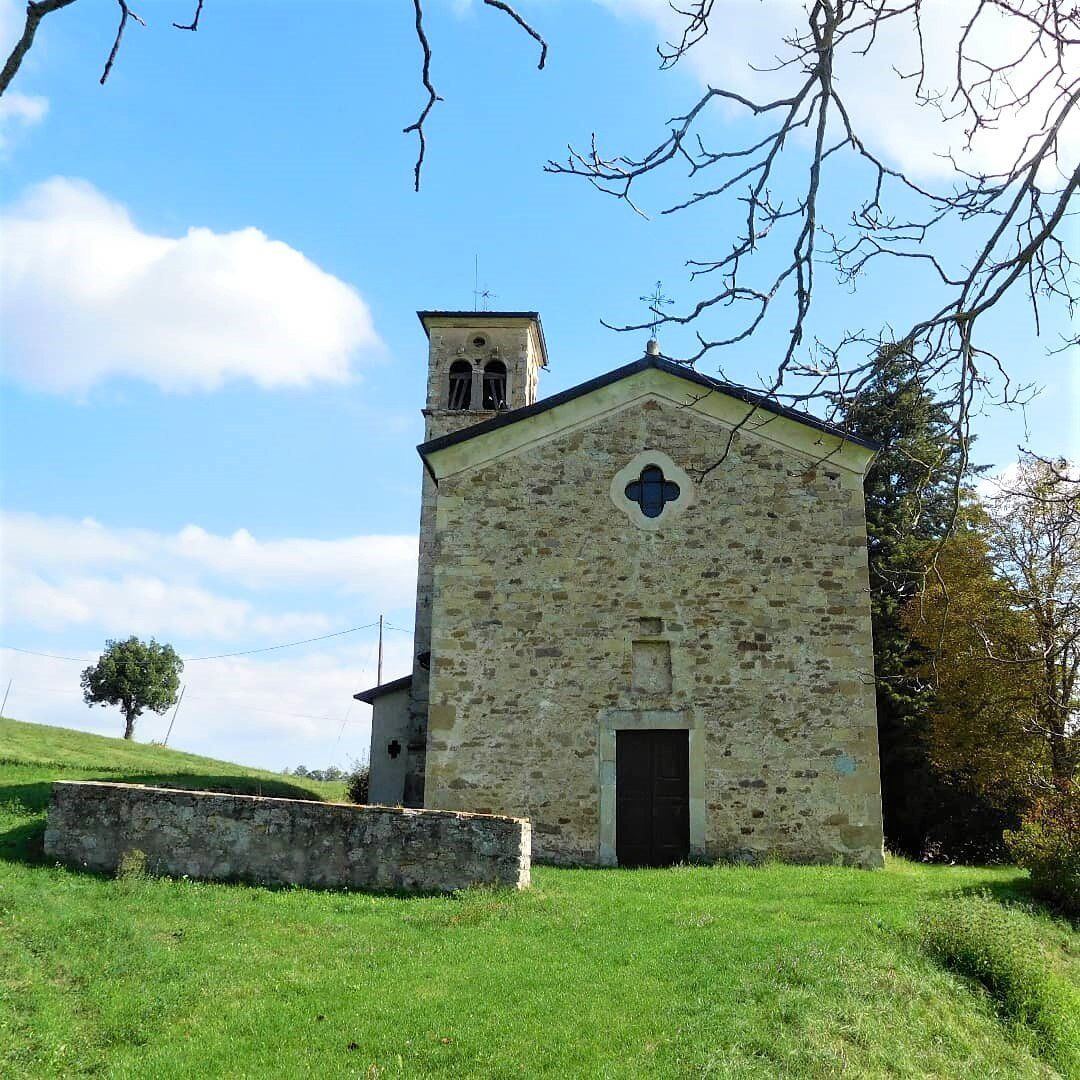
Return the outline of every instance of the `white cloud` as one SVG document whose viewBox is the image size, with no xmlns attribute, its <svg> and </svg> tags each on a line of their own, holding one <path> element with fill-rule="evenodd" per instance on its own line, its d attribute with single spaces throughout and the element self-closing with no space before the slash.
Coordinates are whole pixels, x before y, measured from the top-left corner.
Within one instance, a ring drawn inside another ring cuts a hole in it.
<svg viewBox="0 0 1080 1080">
<path fill-rule="evenodd" d="M 0 577 L 4 598 L 3 621 L 51 630 L 73 627 L 98 628 L 106 634 L 136 634 L 243 643 L 317 635 L 343 628 L 321 612 L 288 610 L 300 591 L 305 605 L 347 594 L 361 599 L 349 605 L 369 613 L 410 606 L 415 581 L 417 546 L 415 535 L 357 536 L 334 540 L 301 538 L 261 541 L 244 529 L 225 537 L 191 525 L 171 534 L 138 529 L 110 529 L 94 521 L 44 517 L 24 512 L 0 515 Z"/>
<path fill-rule="evenodd" d="M 919 106 L 914 99 L 914 80 L 902 81 L 896 73 L 914 71 L 918 51 L 911 21 L 895 19 L 882 27 L 872 51 L 865 58 L 857 55 L 852 47 L 837 65 L 837 80 L 855 126 L 868 145 L 893 163 L 924 177 L 950 176 L 953 168 L 940 155 L 952 149 L 963 167 L 973 171 L 1009 166 L 1032 122 L 1040 123 L 1047 99 L 1039 94 L 1021 117 L 1006 117 L 992 130 L 981 133 L 970 152 L 964 150 L 963 122 L 945 123 L 935 108 Z M 798 68 L 775 72 L 754 71 L 751 66 L 769 68 L 791 51 L 783 45 L 783 36 L 805 25 L 804 3 L 800 0 L 728 0 L 714 17 L 710 33 L 681 61 L 704 83 L 729 88 L 759 101 L 784 96 L 802 76 Z M 964 21 L 978 0 L 940 0 L 921 7 L 929 89 L 946 89 L 955 76 L 956 48 Z M 619 16 L 645 19 L 653 23 L 665 41 L 678 41 L 687 19 L 674 13 L 666 0 L 595 0 Z M 970 48 L 981 58 L 989 59 L 1017 53 L 1017 19 L 995 18 L 993 11 L 979 23 L 982 33 Z M 1080 135 L 1075 124 L 1062 138 L 1061 154 L 1068 161 L 1076 159 Z"/>
<path fill-rule="evenodd" d="M 9 90 L 0 100 L 0 153 L 10 146 L 12 129 L 33 127 L 44 118 L 48 110 L 48 100 L 41 96 L 18 93 Z"/>
<path fill-rule="evenodd" d="M 15 0 L 0 0 L 0 49 L 3 53 L 5 59 L 21 34 L 25 20 L 25 5 L 20 6 Z"/>
<path fill-rule="evenodd" d="M 366 535 L 333 540 L 291 538 L 273 541 L 259 541 L 245 529 L 228 536 L 213 535 L 196 526 L 186 526 L 168 545 L 176 557 L 190 560 L 213 572 L 255 587 L 273 582 L 295 584 L 318 580 L 349 592 L 364 591 L 390 598 L 410 592 L 415 584 L 417 541 L 413 535 Z"/>
<path fill-rule="evenodd" d="M 224 234 L 195 226 L 179 238 L 144 233 L 125 208 L 80 179 L 54 178 L 32 187 L 0 219 L 0 319 L 3 323 L 5 364 L 9 374 L 32 386 L 52 392 L 81 392 L 109 377 L 124 376 L 147 380 L 166 390 L 211 390 L 229 379 L 249 379 L 263 387 L 297 386 L 318 380 L 347 381 L 356 354 L 381 348 L 367 305 L 353 288 L 319 268 L 300 252 L 252 227 Z"/>
<path fill-rule="evenodd" d="M 9 566 L 32 567 L 37 573 L 71 573 L 90 570 L 118 570 L 143 576 L 157 574 L 164 566 L 175 579 L 215 578 L 232 586 L 286 590 L 332 587 L 336 591 L 366 594 L 374 604 L 392 604 L 410 596 L 416 582 L 417 540 L 413 534 L 361 535 L 331 540 L 308 538 L 259 539 L 244 528 L 226 536 L 212 533 L 194 524 L 171 534 L 142 529 L 111 529 L 91 519 L 77 520 L 18 512 L 0 514 L 0 556 Z"/>
<path fill-rule="evenodd" d="M 199 586 L 169 582 L 152 575 L 127 575 L 112 578 L 63 575 L 50 581 L 31 571 L 16 567 L 5 586 L 5 619 L 51 630 L 82 625 L 100 627 L 106 635 L 114 637 L 134 634 L 164 638 L 180 635 L 188 639 L 208 638 L 233 642 L 248 634 L 263 639 L 274 636 L 284 637 L 313 636 L 333 629 L 325 615 L 314 613 L 259 614 L 248 600 L 223 596 Z"/>
</svg>

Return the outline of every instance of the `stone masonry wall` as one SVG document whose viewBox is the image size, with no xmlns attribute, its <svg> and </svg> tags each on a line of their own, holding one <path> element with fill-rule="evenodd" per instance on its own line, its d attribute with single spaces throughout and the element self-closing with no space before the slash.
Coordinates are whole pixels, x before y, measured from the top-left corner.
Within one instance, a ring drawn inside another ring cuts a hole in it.
<svg viewBox="0 0 1080 1080">
<path fill-rule="evenodd" d="M 528 816 L 533 822 L 535 856 L 566 863 L 611 862 L 602 842 L 603 731 L 647 725 L 691 728 L 691 842 L 696 801 L 701 810 L 696 854 L 709 859 L 779 857 L 796 861 L 839 862 L 870 867 L 882 865 L 882 832 L 862 479 L 850 470 L 802 457 L 750 432 L 740 434 L 723 464 L 695 483 L 687 507 L 653 531 L 637 527 L 609 495 L 613 476 L 644 450 L 661 450 L 692 477 L 717 462 L 726 440 L 726 428 L 664 400 L 646 400 L 440 481 L 437 516 L 426 806 Z"/>
<path fill-rule="evenodd" d="M 54 783 L 44 840 L 46 856 L 71 866 L 101 872 L 115 872 L 126 852 L 142 851 L 149 872 L 207 880 L 240 880 L 328 888 L 425 891 L 451 891 L 477 884 L 526 888 L 530 880 L 530 824 L 526 821 L 504 817 L 348 805 L 154 788 L 123 784 L 63 781 Z"/>
<path fill-rule="evenodd" d="M 445 319 L 430 328 L 424 439 L 428 441 L 494 417 L 498 413 L 482 410 L 482 364 L 499 358 L 508 368 L 508 405 L 516 409 L 535 401 L 540 358 L 533 352 L 528 321 L 514 318 L 503 325 L 488 317 L 473 319 Z M 429 694 L 429 673 L 424 660 L 431 650 L 431 609 L 436 486 L 425 469 L 422 478 L 417 594 L 414 621 L 414 659 L 404 800 L 407 806 L 424 806 L 424 781 Z M 472 408 L 467 411 L 452 411 L 447 408 L 450 365 L 463 358 L 474 365 Z M 471 342 L 479 335 L 486 341 L 483 348 L 474 347 Z"/>
</svg>

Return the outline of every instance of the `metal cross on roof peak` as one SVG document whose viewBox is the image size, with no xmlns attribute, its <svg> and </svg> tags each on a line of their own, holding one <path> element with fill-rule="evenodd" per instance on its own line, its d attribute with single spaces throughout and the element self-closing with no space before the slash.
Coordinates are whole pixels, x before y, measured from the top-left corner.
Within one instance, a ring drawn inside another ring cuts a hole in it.
<svg viewBox="0 0 1080 1080">
<path fill-rule="evenodd" d="M 651 336 L 655 339 L 657 327 L 664 317 L 662 306 L 670 306 L 674 304 L 674 300 L 664 295 L 662 289 L 662 282 L 657 280 L 653 294 L 639 296 L 640 300 L 649 304 L 649 310 L 654 317 L 649 324 Z"/>
<path fill-rule="evenodd" d="M 488 289 L 476 289 L 474 292 L 474 311 L 489 311 L 491 307 L 491 302 L 498 295 Z"/>
<path fill-rule="evenodd" d="M 474 255 L 474 288 L 473 292 L 474 300 L 474 311 L 489 311 L 491 304 L 491 300 L 498 298 L 496 294 L 486 287 L 481 288 L 479 278 L 479 268 L 478 255 Z"/>
</svg>

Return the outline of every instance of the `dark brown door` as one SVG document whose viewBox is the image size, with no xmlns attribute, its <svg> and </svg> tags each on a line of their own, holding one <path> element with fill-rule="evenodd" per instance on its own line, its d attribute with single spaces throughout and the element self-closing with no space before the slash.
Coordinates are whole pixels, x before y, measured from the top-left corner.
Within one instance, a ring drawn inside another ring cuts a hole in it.
<svg viewBox="0 0 1080 1080">
<path fill-rule="evenodd" d="M 684 730 L 655 730 L 651 731 L 617 731 L 616 737 L 616 845 L 619 866 L 667 866 L 686 860 L 689 854 L 689 804 L 688 732 Z"/>
</svg>

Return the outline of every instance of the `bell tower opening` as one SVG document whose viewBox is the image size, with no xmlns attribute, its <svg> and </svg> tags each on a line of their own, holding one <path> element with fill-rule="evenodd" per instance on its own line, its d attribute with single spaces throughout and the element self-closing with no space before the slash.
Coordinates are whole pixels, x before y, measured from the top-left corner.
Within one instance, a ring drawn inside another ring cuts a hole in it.
<svg viewBox="0 0 1080 1080">
<path fill-rule="evenodd" d="M 506 365 L 498 360 L 492 360 L 485 365 L 483 373 L 482 386 L 483 395 L 482 400 L 482 408 L 486 410 L 492 409 L 499 410 L 508 408 L 507 397 L 507 372 Z"/>
<path fill-rule="evenodd" d="M 449 374 L 449 382 L 447 398 L 447 408 L 451 411 L 465 411 L 470 409 L 472 400 L 472 367 L 468 361 L 458 360 L 451 364 Z"/>
</svg>

